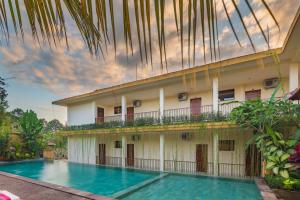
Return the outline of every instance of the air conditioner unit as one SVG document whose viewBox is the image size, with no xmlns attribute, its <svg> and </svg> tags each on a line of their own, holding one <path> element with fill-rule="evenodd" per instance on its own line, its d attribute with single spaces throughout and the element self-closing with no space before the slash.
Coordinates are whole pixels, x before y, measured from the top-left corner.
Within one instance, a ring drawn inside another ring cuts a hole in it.
<svg viewBox="0 0 300 200">
<path fill-rule="evenodd" d="M 187 141 L 192 139 L 192 133 L 182 133 L 181 135 L 181 139 Z"/>
<path fill-rule="evenodd" d="M 137 100 L 133 101 L 133 106 L 136 107 L 141 107 L 142 102 L 140 101 L 142 100 Z"/>
<path fill-rule="evenodd" d="M 178 96 L 178 100 L 181 101 L 186 101 L 188 98 L 188 94 L 186 93 L 179 93 Z"/>
<path fill-rule="evenodd" d="M 277 78 L 271 78 L 269 79 L 265 79 L 263 83 L 265 89 L 274 88 L 276 88 L 279 84 L 279 79 Z"/>
<path fill-rule="evenodd" d="M 141 138 L 141 136 L 139 135 L 132 135 L 131 138 L 132 141 L 139 141 Z"/>
</svg>

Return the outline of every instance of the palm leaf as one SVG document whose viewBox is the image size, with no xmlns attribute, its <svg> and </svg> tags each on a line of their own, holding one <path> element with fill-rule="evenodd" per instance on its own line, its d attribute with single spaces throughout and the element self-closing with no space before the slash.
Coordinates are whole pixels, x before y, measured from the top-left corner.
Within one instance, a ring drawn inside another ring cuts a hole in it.
<svg viewBox="0 0 300 200">
<path fill-rule="evenodd" d="M 264 39 L 269 48 L 270 48 L 270 46 L 266 35 L 265 34 L 265 33 L 262 28 L 262 27 L 255 13 L 250 4 L 249 0 L 245 0 L 246 3 L 256 22 L 256 24 L 257 24 Z"/>
<path fill-rule="evenodd" d="M 141 42 L 140 29 L 139 14 L 139 9 L 138 0 L 134 0 L 134 8 L 135 12 L 136 26 L 138 38 L 139 50 L 141 62 L 143 62 L 143 58 L 142 51 Z"/>
<path fill-rule="evenodd" d="M 238 43 L 240 47 L 242 47 L 241 43 L 238 37 L 232 22 L 230 17 L 226 6 L 224 0 L 222 0 L 223 7 L 226 14 L 227 19 L 229 23 L 231 29 L 234 35 L 236 40 Z"/>
<path fill-rule="evenodd" d="M 244 30 L 246 33 L 252 47 L 254 51 L 256 51 L 255 48 L 254 44 L 250 35 L 248 31 L 247 27 L 244 22 L 242 15 L 235 1 L 236 0 L 231 0 L 235 8 L 235 12 L 236 11 L 241 22 L 243 26 Z"/>
<path fill-rule="evenodd" d="M 205 12 L 204 14 L 205 10 L 205 7 L 204 0 L 200 0 L 200 15 L 201 23 L 202 37 L 203 53 L 204 63 L 206 63 L 206 52 L 205 45 L 206 47 L 205 42 Z"/>
<path fill-rule="evenodd" d="M 144 41 L 144 45 L 145 55 L 147 65 L 148 63 L 148 59 L 147 44 L 146 35 L 145 20 L 145 11 L 144 6 L 145 8 L 144 1 L 145 0 L 140 0 L 140 9 L 142 22 L 143 36 Z"/>
<path fill-rule="evenodd" d="M 113 0 L 109 0 L 110 14 L 111 18 L 111 22 L 113 37 L 114 47 L 115 55 L 116 57 L 116 51 L 117 47 L 116 40 L 115 23 L 114 16 L 114 9 Z"/>
<path fill-rule="evenodd" d="M 197 23 L 197 0 L 193 0 L 193 15 L 194 13 L 193 20 L 193 65 L 195 65 L 195 49 L 196 39 Z"/>
<path fill-rule="evenodd" d="M 192 0 L 189 0 L 188 3 L 188 63 L 190 68 L 190 44 L 191 28 L 191 23 L 192 7 Z"/>
<path fill-rule="evenodd" d="M 262 2 L 266 8 L 273 19 L 279 30 L 280 30 L 280 26 L 273 13 L 269 7 L 265 0 L 262 0 Z"/>
<path fill-rule="evenodd" d="M 178 24 L 177 9 L 177 5 L 176 0 L 173 0 L 173 4 L 174 14 L 175 22 L 177 33 L 177 35 L 179 31 L 178 28 Z"/>
<path fill-rule="evenodd" d="M 146 0 L 146 17 L 147 19 L 148 33 L 149 46 L 150 52 L 151 65 L 153 68 L 153 63 L 152 48 L 152 41 L 151 37 L 152 39 L 151 32 L 151 20 L 150 5 L 150 0 Z"/>
<path fill-rule="evenodd" d="M 183 57 L 183 0 L 179 0 L 179 8 L 180 24 L 180 34 L 181 50 L 181 60 L 182 68 L 184 68 Z"/>
</svg>

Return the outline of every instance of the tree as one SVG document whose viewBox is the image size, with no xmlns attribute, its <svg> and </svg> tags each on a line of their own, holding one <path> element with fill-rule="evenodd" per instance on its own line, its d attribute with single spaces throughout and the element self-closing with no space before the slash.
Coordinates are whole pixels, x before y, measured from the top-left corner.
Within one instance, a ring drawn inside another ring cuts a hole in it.
<svg viewBox="0 0 300 200">
<path fill-rule="evenodd" d="M 299 139 L 298 135 L 300 132 L 299 130 L 295 133 L 293 138 L 286 138 L 285 133 L 287 127 L 300 128 L 300 105 L 296 104 L 284 99 L 275 100 L 274 96 L 277 90 L 276 89 L 270 100 L 266 101 L 258 100 L 245 102 L 239 107 L 234 109 L 231 114 L 231 118 L 242 127 L 252 129 L 254 133 L 253 138 L 247 143 L 255 143 L 266 161 L 266 168 L 273 171 L 274 174 L 279 175 L 285 178 L 289 178 L 289 172 L 293 166 L 288 160 L 294 153 L 294 149 Z"/>
<path fill-rule="evenodd" d="M 1 128 L 2 124 L 6 117 L 7 117 L 5 112 L 8 106 L 8 104 L 6 98 L 7 96 L 7 92 L 5 88 L 6 84 L 4 78 L 3 79 L 0 75 L 0 126 Z"/>
<path fill-rule="evenodd" d="M 41 120 L 39 119 L 38 118 L 36 113 L 31 110 L 25 112 L 20 119 L 19 122 L 21 130 L 20 136 L 21 136 L 24 147 L 24 150 L 37 156 L 41 149 L 41 132 L 43 128 L 43 124 Z"/>
<path fill-rule="evenodd" d="M 14 122 L 16 122 L 21 118 L 24 113 L 24 111 L 20 108 L 16 108 L 10 112 L 10 114 Z"/>
<path fill-rule="evenodd" d="M 45 133 L 54 133 L 62 129 L 63 127 L 63 126 L 60 122 L 60 121 L 56 119 L 52 119 L 54 120 L 49 121 L 43 131 Z"/>
</svg>

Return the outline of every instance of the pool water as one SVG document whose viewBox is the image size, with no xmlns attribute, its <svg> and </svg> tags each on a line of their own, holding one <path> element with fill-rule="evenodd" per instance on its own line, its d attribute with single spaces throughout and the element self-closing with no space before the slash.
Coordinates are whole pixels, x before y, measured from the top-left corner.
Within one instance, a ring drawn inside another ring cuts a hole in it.
<svg viewBox="0 0 300 200">
<path fill-rule="evenodd" d="M 262 199 L 259 193 L 258 189 L 256 185 L 253 181 L 243 181 L 228 179 L 194 176 L 171 175 L 164 178 L 125 197 L 122 199 L 129 200 L 258 200 Z"/>
<path fill-rule="evenodd" d="M 155 173 L 150 173 L 142 171 L 130 170 L 99 166 L 77 164 L 64 161 L 36 161 L 32 162 L 28 162 L 5 165 L 0 165 L 0 171 L 6 172 L 26 177 L 42 181 L 65 186 L 74 188 L 80 190 L 106 196 L 110 196 L 115 193 L 142 182 L 155 177 L 159 174 Z"/>
<path fill-rule="evenodd" d="M 121 193 L 122 199 L 129 200 L 206 200 L 258 200 L 262 199 L 257 187 L 253 181 L 244 181 L 229 179 L 218 178 L 198 176 L 187 176 L 170 174 L 159 179 L 160 173 L 148 172 L 143 171 L 90 165 L 86 165 L 71 163 L 64 161 L 36 161 L 34 162 L 28 162 L 0 165 L 0 171 L 6 172 L 30 178 L 42 181 L 65 186 L 74 188 L 80 190 L 111 197 Z M 138 186 L 142 186 L 131 194 L 130 189 Z M 145 185 L 145 183 L 155 179 L 159 180 Z"/>
</svg>

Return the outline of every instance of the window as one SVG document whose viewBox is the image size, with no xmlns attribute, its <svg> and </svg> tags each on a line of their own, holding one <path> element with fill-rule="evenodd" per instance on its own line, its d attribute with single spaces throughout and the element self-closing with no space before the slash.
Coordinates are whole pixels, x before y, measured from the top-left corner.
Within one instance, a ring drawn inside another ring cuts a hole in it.
<svg viewBox="0 0 300 200">
<path fill-rule="evenodd" d="M 235 143 L 234 140 L 220 140 L 219 143 L 219 151 L 234 151 L 234 147 Z"/>
<path fill-rule="evenodd" d="M 114 114 L 121 114 L 122 110 L 121 106 L 116 106 L 118 107 L 114 107 Z"/>
<path fill-rule="evenodd" d="M 121 141 L 115 141 L 115 148 L 122 148 L 122 144 Z"/>
<path fill-rule="evenodd" d="M 219 100 L 222 101 L 228 101 L 233 100 L 235 99 L 234 90 L 235 89 L 229 89 L 231 90 L 227 90 L 219 91 Z"/>
</svg>

